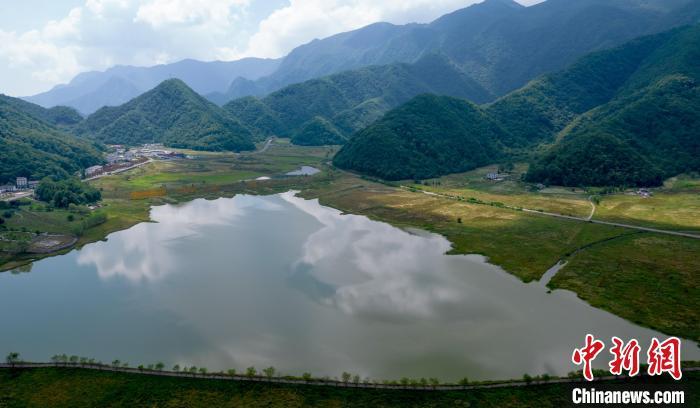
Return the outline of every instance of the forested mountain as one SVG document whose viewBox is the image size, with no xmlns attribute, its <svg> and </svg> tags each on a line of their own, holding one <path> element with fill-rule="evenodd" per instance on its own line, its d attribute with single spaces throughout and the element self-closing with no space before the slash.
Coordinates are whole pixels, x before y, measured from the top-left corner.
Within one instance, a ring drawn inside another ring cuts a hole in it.
<svg viewBox="0 0 700 408">
<path fill-rule="evenodd" d="M 310 140 L 330 140 L 328 132 L 337 133 L 331 139 L 340 142 L 356 131 L 370 124 L 388 110 L 422 93 L 433 93 L 461 97 L 481 102 L 489 100 L 492 96 L 441 55 L 427 55 L 414 64 L 397 64 L 369 67 L 345 72 L 288 86 L 262 99 L 248 97 L 233 101 L 224 106 L 229 113 L 262 137 L 273 135 L 290 137 L 303 144 L 310 144 Z M 311 135 L 314 130 L 323 131 L 325 135 Z M 300 132 L 305 136 L 297 137 Z"/>
<path fill-rule="evenodd" d="M 511 0 L 487 0 L 444 16 L 429 24 L 410 24 L 402 26 L 380 23 L 312 42 L 294 49 L 271 75 L 256 80 L 242 79 L 233 82 L 226 94 L 216 96 L 216 102 L 248 95 L 264 95 L 291 84 L 343 71 L 374 65 L 383 65 L 400 62 L 413 63 L 427 54 L 443 54 L 491 95 L 500 96 L 520 87 L 535 77 L 562 69 L 580 57 L 590 52 L 619 45 L 634 38 L 663 31 L 679 25 L 695 22 L 700 16 L 700 2 L 693 0 L 551 0 L 526 8 Z"/>
<path fill-rule="evenodd" d="M 429 95 L 422 95 L 388 113 L 380 120 L 368 128 L 357 133 L 350 142 L 334 158 L 334 165 L 391 180 L 402 179 L 409 177 L 421 179 L 451 173 L 464 171 L 494 162 L 502 156 L 500 141 L 507 137 L 505 131 L 479 107 L 465 100 Z"/>
<path fill-rule="evenodd" d="M 53 125 L 68 127 L 76 124 L 83 120 L 83 117 L 73 108 L 65 106 L 56 106 L 48 109 L 43 107 L 23 100 L 18 98 L 11 98 L 0 94 L 0 98 L 6 99 L 10 103 L 16 108 L 36 118 Z"/>
<path fill-rule="evenodd" d="M 57 86 L 48 92 L 25 98 L 27 100 L 45 107 L 60 105 L 70 106 L 85 114 L 91 114 L 101 107 L 120 105 L 153 88 L 165 80 L 173 78 L 181 79 L 197 92 L 201 94 L 223 91 L 237 78 L 257 79 L 270 74 L 278 67 L 280 60 L 249 58 L 231 62 L 204 62 L 192 60 L 184 60 L 179 62 L 151 67 L 116 66 L 103 72 L 89 72 L 78 75 L 69 84 Z"/>
<path fill-rule="evenodd" d="M 689 170 L 700 170 L 700 139 L 696 131 L 700 128 L 700 63 L 700 26 L 695 25 L 639 39 L 614 49 L 598 52 L 585 57 L 564 71 L 542 77 L 493 103 L 482 107 L 482 113 L 503 130 L 498 139 L 502 154 L 509 155 L 531 151 L 538 147 L 551 145 L 540 158 L 535 156 L 527 180 L 564 185 L 656 185 L 665 177 Z M 428 135 L 434 135 L 435 139 L 426 143 L 423 137 L 399 127 L 386 127 L 386 121 L 408 123 L 410 116 L 440 112 L 447 98 L 436 98 L 431 103 L 421 100 L 423 112 L 405 111 L 403 106 L 391 112 L 383 119 L 359 133 L 338 153 L 334 162 L 339 166 L 391 179 L 418 178 L 457 171 L 450 161 L 433 154 L 433 144 L 449 142 L 448 149 L 459 149 L 463 143 L 469 143 L 480 132 L 481 122 L 470 121 L 474 127 L 469 129 L 459 117 L 441 116 L 442 122 L 421 130 Z M 431 158 L 421 162 L 427 170 L 404 165 L 406 160 L 373 162 L 362 159 L 380 147 L 395 145 L 401 140 L 402 154 Z M 464 128 L 462 138 L 442 135 L 441 126 Z M 484 155 L 467 150 L 465 160 L 477 162 Z"/>
<path fill-rule="evenodd" d="M 0 165 L 0 183 L 13 182 L 15 178 L 21 176 L 38 179 L 51 175 L 65 177 L 87 167 L 101 162 L 101 155 L 97 146 L 90 141 L 79 139 L 60 130 L 41 118 L 47 118 L 58 123 L 72 115 L 62 113 L 63 109 L 48 110 L 15 98 L 0 95 L 0 150 L 1 154 Z"/>
<path fill-rule="evenodd" d="M 219 107 L 200 96 L 180 80 L 174 79 L 165 81 L 152 90 L 118 107 L 105 107 L 92 114 L 76 128 L 77 132 L 106 143 L 119 144 L 162 143 L 174 147 L 207 150 L 224 150 L 237 151 L 254 149 L 251 132 Z"/>
</svg>

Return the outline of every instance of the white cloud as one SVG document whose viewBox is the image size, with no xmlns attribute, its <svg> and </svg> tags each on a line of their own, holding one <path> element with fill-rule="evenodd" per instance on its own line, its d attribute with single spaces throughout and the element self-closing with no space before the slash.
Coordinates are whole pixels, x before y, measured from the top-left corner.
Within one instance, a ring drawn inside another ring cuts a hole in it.
<svg viewBox="0 0 700 408">
<path fill-rule="evenodd" d="M 145 22 L 156 28 L 172 24 L 213 24 L 219 29 L 221 25 L 231 23 L 234 16 L 232 12 L 232 8 L 236 8 L 241 9 L 249 4 L 249 0 L 151 0 L 138 7 L 135 20 L 137 22 Z"/>
<path fill-rule="evenodd" d="M 245 15 L 248 0 L 87 0 L 82 6 L 74 8 L 63 18 L 47 22 L 43 27 L 20 33 L 0 30 L 0 92 L 24 95 L 38 92 L 58 83 L 67 82 L 80 72 L 106 69 L 116 64 L 145 66 L 171 62 L 186 58 L 210 60 L 233 56 L 232 47 L 236 46 L 237 21 Z"/>
</svg>

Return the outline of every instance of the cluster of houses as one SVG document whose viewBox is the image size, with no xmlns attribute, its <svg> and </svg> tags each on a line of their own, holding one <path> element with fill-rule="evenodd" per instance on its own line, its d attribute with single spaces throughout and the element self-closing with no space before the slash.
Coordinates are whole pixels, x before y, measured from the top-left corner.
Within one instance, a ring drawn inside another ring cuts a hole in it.
<svg viewBox="0 0 700 408">
<path fill-rule="evenodd" d="M 12 184 L 0 185 L 0 194 L 12 193 L 22 191 L 34 190 L 39 183 L 39 181 L 29 180 L 25 177 L 17 177 L 14 185 Z"/>
<path fill-rule="evenodd" d="M 137 159 L 145 157 L 147 158 L 162 159 L 183 158 L 185 155 L 166 150 L 162 144 L 146 144 L 138 148 L 128 149 L 121 145 L 114 145 L 110 146 L 114 151 L 106 157 L 108 163 L 126 162 L 133 161 Z"/>
<path fill-rule="evenodd" d="M 113 151 L 106 156 L 107 165 L 101 166 L 99 165 L 90 167 L 85 170 L 85 176 L 89 178 L 105 173 L 109 173 L 121 169 L 129 167 L 137 163 L 143 162 L 149 159 L 153 159 L 166 160 L 178 158 L 185 158 L 184 154 L 174 152 L 164 149 L 162 144 L 147 144 L 141 147 L 129 149 L 122 145 L 113 145 L 109 146 Z"/>
</svg>

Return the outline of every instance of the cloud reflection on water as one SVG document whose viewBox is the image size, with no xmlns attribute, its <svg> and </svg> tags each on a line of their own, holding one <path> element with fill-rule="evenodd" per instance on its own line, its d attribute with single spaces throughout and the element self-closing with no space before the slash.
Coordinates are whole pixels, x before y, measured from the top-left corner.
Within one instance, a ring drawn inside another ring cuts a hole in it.
<svg viewBox="0 0 700 408">
<path fill-rule="evenodd" d="M 151 219 L 158 224 L 139 224 L 126 231 L 118 232 L 109 236 L 110 246 L 103 242 L 87 246 L 79 253 L 77 260 L 79 265 L 94 265 L 101 279 L 108 279 L 120 276 L 134 283 L 158 281 L 177 269 L 173 264 L 175 257 L 172 252 L 177 250 L 178 245 L 185 240 L 196 237 L 201 234 L 202 227 L 218 225 L 231 225 L 238 218 L 246 214 L 246 209 L 251 207 L 271 211 L 283 210 L 280 206 L 270 202 L 258 200 L 248 196 L 239 196 L 232 200 L 223 198 L 215 200 L 200 199 L 183 205 L 165 205 L 153 207 L 151 211 Z"/>
<path fill-rule="evenodd" d="M 435 274 L 435 258 L 442 255 L 450 249 L 449 241 L 434 234 L 418 236 L 383 223 L 377 223 L 363 216 L 345 215 L 334 209 L 320 206 L 316 200 L 309 201 L 296 197 L 291 192 L 280 195 L 284 200 L 317 219 L 324 227 L 309 236 L 303 246 L 303 255 L 295 267 L 299 271 L 310 274 L 321 283 L 335 288 L 335 292 L 321 301 L 326 304 L 334 306 L 348 314 L 382 320 L 398 321 L 419 318 L 434 318 L 445 308 L 462 302 L 466 293 L 455 285 L 451 274 Z"/>
</svg>

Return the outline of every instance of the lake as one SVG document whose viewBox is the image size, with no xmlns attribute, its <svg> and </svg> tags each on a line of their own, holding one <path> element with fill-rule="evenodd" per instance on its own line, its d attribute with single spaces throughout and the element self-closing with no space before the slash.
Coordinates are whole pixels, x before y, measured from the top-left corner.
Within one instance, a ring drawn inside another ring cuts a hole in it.
<svg viewBox="0 0 700 408">
<path fill-rule="evenodd" d="M 91 357 L 107 362 L 117 358 L 135 365 L 155 363 L 206 366 L 211 371 L 273 366 L 283 373 L 337 376 L 346 371 L 375 379 L 397 379 L 401 377 L 437 377 L 443 380 L 520 378 L 524 374 L 564 374 L 575 369 L 570 360 L 573 348 L 581 346 L 588 332 L 609 343 L 612 335 L 625 339 L 638 338 L 642 343 L 642 361 L 652 336 L 668 337 L 589 306 L 567 290 L 548 293 L 540 283 L 525 284 L 479 256 L 446 256 L 451 244 L 439 235 L 399 229 L 361 216 L 347 215 L 288 193 L 262 197 L 242 195 L 210 201 L 199 199 L 180 206 L 166 205 L 152 208 L 152 223 L 143 223 L 72 252 L 36 262 L 29 271 L 0 274 L 0 352 L 18 351 L 27 360 L 48 361 L 52 355 L 62 353 Z M 683 358 L 700 360 L 697 344 L 684 341 Z"/>
</svg>

